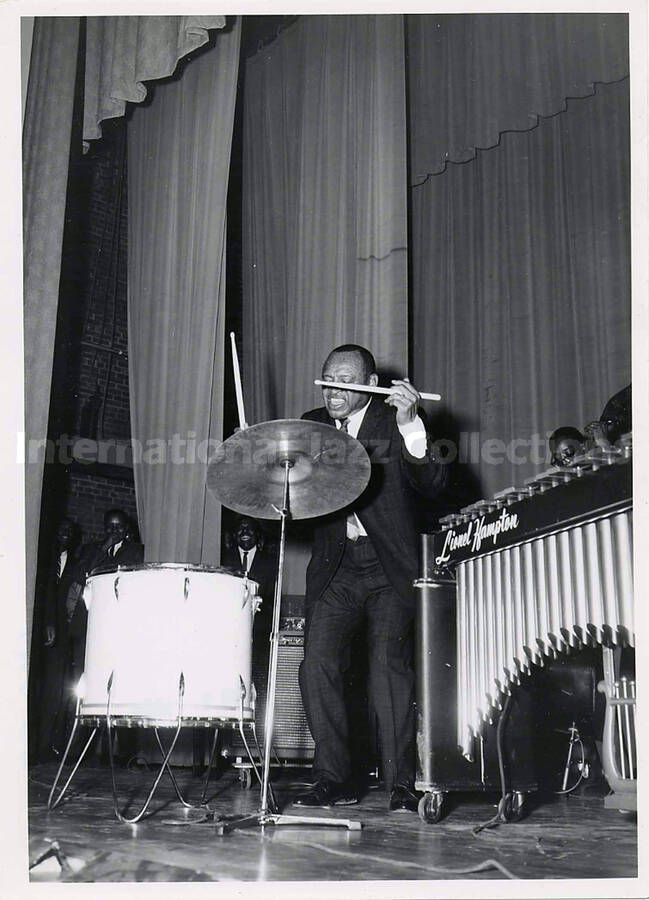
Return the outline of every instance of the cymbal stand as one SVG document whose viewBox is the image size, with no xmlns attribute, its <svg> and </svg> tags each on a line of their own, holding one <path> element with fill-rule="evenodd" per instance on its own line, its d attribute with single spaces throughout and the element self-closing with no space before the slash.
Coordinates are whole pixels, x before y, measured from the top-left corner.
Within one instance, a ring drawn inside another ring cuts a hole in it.
<svg viewBox="0 0 649 900">
<path fill-rule="evenodd" d="M 349 830 L 361 830 L 361 822 L 347 819 L 327 818 L 316 816 L 293 816 L 279 813 L 273 801 L 271 810 L 269 802 L 269 779 L 276 693 L 279 640 L 279 629 L 286 534 L 286 521 L 290 514 L 289 497 L 289 474 L 294 462 L 289 458 L 283 458 L 279 461 L 284 471 L 284 484 L 282 509 L 275 507 L 281 519 L 280 547 L 274 595 L 267 697 L 266 703 L 263 766 L 260 809 L 253 814 L 222 819 L 214 824 L 217 834 L 222 835 L 244 824 L 259 824 L 263 829 L 265 825 L 303 825 L 345 827 Z"/>
</svg>

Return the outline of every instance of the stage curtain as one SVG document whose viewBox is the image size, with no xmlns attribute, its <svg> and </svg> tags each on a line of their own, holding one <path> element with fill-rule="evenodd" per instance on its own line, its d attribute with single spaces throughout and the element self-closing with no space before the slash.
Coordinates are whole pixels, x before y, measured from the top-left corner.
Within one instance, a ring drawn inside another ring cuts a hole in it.
<svg viewBox="0 0 649 900">
<path fill-rule="evenodd" d="M 208 29 L 223 29 L 226 23 L 225 16 L 87 16 L 83 141 L 101 138 L 101 121 L 124 115 L 127 102 L 140 103 L 146 98 L 147 90 L 143 82 L 166 77 L 173 73 L 179 60 L 209 40 Z"/>
<path fill-rule="evenodd" d="M 562 424 L 580 427 L 599 417 L 607 398 L 630 382 L 631 351 L 629 181 L 629 79 L 612 85 L 598 85 L 593 97 L 568 101 L 566 111 L 544 119 L 531 131 L 503 135 L 500 145 L 465 164 L 451 167 L 412 190 L 414 372 L 418 386 L 442 393 L 451 430 L 463 433 L 459 453 L 480 473 L 483 497 L 537 474 L 549 461 L 545 441 L 550 432 Z M 486 441 L 503 440 L 511 458 Z M 540 450 L 525 443 L 536 435 Z"/>
<path fill-rule="evenodd" d="M 403 23 L 402 16 L 340 16 L 305 16 L 247 62 L 244 107 L 243 214 L 243 350 L 244 392 L 249 422 L 300 415 L 303 410 L 321 404 L 321 393 L 313 384 L 328 351 L 338 343 L 354 341 L 372 348 L 382 369 L 405 374 L 407 361 L 407 248 L 405 90 Z"/>
<path fill-rule="evenodd" d="M 179 79 L 157 85 L 151 105 L 135 107 L 128 125 L 129 279 L 129 368 L 135 485 L 139 521 L 148 561 L 218 563 L 220 551 L 220 507 L 206 490 L 207 441 L 221 439 L 225 284 L 225 236 L 227 187 L 239 57 L 240 25 L 238 20 L 232 30 L 218 34 L 214 47 L 194 60 Z"/>
<path fill-rule="evenodd" d="M 35 20 L 23 134 L 23 207 L 25 394 L 25 434 L 27 442 L 46 440 L 60 275 L 61 250 L 63 233 L 79 30 L 79 19 L 75 17 L 45 18 Z M 28 457 L 25 472 L 26 514 L 27 613 L 28 661 L 33 613 L 44 455 L 40 452 L 33 461 Z"/>
<path fill-rule="evenodd" d="M 548 116 L 566 109 L 566 99 L 592 95 L 595 82 L 612 82 L 628 75 L 628 16 L 624 14 L 505 14 L 407 16 L 411 185 L 418 184 L 429 175 L 441 172 L 449 162 L 464 162 L 474 157 L 478 148 L 485 149 L 498 145 L 502 131 L 525 131 L 537 124 L 539 116 Z"/>
</svg>

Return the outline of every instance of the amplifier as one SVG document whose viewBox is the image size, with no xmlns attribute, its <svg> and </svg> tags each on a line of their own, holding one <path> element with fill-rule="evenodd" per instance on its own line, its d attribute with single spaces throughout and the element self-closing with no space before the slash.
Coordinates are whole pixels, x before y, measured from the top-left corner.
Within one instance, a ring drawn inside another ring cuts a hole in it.
<svg viewBox="0 0 649 900">
<path fill-rule="evenodd" d="M 314 744 L 308 726 L 302 702 L 298 679 L 299 667 L 304 655 L 304 631 L 293 629 L 283 629 L 279 631 L 275 711 L 273 730 L 273 750 L 280 760 L 313 761 Z M 264 648 L 255 647 L 253 651 L 252 678 L 257 693 L 255 709 L 256 730 L 260 745 L 263 750 L 266 707 L 269 649 L 267 644 Z M 222 752 L 223 757 L 241 757 L 245 760 L 247 756 L 239 731 L 235 729 L 225 739 L 227 743 Z M 256 750 L 252 736 L 246 728 L 246 736 L 251 750 L 256 756 Z"/>
</svg>

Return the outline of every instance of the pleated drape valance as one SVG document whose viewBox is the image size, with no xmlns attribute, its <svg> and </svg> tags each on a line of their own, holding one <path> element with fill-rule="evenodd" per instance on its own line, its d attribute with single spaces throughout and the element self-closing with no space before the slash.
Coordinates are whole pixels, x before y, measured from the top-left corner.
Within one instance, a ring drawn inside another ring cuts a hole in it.
<svg viewBox="0 0 649 900">
<path fill-rule="evenodd" d="M 145 99 L 147 92 L 144 82 L 169 76 L 173 73 L 179 60 L 209 41 L 209 29 L 223 29 L 226 23 L 225 16 L 88 16 L 87 24 L 83 140 L 87 141 L 101 137 L 101 121 L 124 115 L 127 102 L 139 103 Z"/>
<path fill-rule="evenodd" d="M 475 157 L 477 150 L 495 147 L 504 131 L 525 131 L 537 125 L 540 116 L 548 117 L 566 109 L 566 99 L 592 95 L 597 82 L 615 82 L 628 75 L 628 16 L 621 14 L 513 14 L 406 16 L 410 115 L 410 185 L 415 186 L 429 175 L 443 172 L 448 162 L 463 163 Z"/>
</svg>

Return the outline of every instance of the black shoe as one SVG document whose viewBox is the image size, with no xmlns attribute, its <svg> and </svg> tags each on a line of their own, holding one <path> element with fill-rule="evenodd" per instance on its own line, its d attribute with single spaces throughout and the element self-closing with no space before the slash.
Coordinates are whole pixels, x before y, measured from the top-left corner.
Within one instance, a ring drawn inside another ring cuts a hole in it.
<svg viewBox="0 0 649 900">
<path fill-rule="evenodd" d="M 309 789 L 297 795 L 293 801 L 295 805 L 301 806 L 326 808 L 335 805 L 353 805 L 358 803 L 358 794 L 344 784 L 336 783 L 326 779 L 319 779 Z"/>
<path fill-rule="evenodd" d="M 389 811 L 406 811 L 417 812 L 420 797 L 409 784 L 396 784 L 393 788 L 390 794 Z"/>
</svg>

